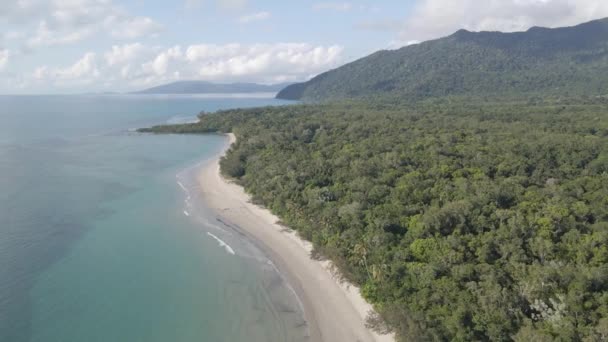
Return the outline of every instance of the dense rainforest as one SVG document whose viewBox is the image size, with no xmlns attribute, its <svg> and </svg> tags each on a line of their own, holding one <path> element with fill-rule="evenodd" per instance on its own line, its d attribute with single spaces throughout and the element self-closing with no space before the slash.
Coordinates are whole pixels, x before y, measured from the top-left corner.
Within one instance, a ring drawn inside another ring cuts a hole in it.
<svg viewBox="0 0 608 342">
<path fill-rule="evenodd" d="M 582 24 L 577 26 L 551 29 L 535 27 L 525 32 L 506 33 L 498 32 L 472 32 L 461 30 L 447 37 L 401 48 L 397 50 L 379 52 L 318 76 L 307 82 L 292 85 L 279 92 L 278 98 L 296 100 L 313 100 L 344 99 L 393 95 L 412 100 L 434 97 L 471 95 L 475 96 L 488 95 L 522 95 L 537 94 L 604 95 L 608 86 L 608 18 Z"/>
<path fill-rule="evenodd" d="M 241 183 L 259 204 L 265 205 L 302 236 L 314 243 L 316 256 L 331 259 L 348 279 L 361 286 L 364 297 L 374 304 L 381 317 L 370 317 L 369 324 L 378 329 L 393 329 L 403 341 L 606 341 L 608 337 L 608 99 L 602 97 L 563 99 L 533 98 L 523 101 L 487 101 L 458 98 L 443 98 L 406 103 L 363 101 L 232 110 L 200 115 L 200 123 L 177 126 L 160 126 L 142 131 L 161 133 L 234 132 L 238 139 L 221 162 L 222 172 Z"/>
</svg>

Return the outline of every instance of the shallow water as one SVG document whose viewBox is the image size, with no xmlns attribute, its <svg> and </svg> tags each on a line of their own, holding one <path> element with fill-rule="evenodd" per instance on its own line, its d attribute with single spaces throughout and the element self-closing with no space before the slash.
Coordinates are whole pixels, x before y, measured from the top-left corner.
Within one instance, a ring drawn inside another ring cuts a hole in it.
<svg viewBox="0 0 608 342">
<path fill-rule="evenodd" d="M 284 103 L 268 99 L 220 99 L 189 97 L 102 96 L 0 97 L 0 341 L 75 341 L 304 341 L 307 331 L 297 299 L 267 258 L 249 242 L 217 220 L 200 202 L 195 176 L 200 162 L 218 153 L 227 138 L 219 136 L 160 136 L 135 134 L 130 129 L 166 122 L 186 122 L 192 120 L 198 111 Z"/>
</svg>

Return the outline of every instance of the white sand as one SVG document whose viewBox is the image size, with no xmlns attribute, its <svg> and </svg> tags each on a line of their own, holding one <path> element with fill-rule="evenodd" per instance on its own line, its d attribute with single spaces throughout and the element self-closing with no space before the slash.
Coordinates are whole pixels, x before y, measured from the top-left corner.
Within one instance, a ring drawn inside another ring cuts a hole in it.
<svg viewBox="0 0 608 342">
<path fill-rule="evenodd" d="M 326 261 L 322 262 L 311 259 L 310 255 L 312 248 L 310 243 L 299 238 L 296 233 L 278 224 L 279 219 L 269 211 L 251 203 L 243 188 L 224 179 L 219 172 L 219 156 L 202 168 L 199 179 L 205 203 L 224 220 L 239 227 L 266 252 L 294 289 L 302 302 L 309 326 L 312 341 L 337 342 L 375 342 L 394 341 L 394 335 L 378 335 L 365 328 L 365 319 L 372 308 L 361 296 L 358 288 L 352 285 L 340 282 L 331 272 L 331 263 Z M 233 134 L 229 134 L 230 143 L 225 146 L 224 153 L 236 139 Z"/>
</svg>

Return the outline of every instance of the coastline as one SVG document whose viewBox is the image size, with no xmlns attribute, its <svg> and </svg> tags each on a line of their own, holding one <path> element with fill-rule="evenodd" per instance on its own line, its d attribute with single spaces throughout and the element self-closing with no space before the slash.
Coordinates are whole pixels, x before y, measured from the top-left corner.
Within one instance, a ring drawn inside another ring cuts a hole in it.
<svg viewBox="0 0 608 342">
<path fill-rule="evenodd" d="M 361 297 L 359 290 L 356 286 L 339 280 L 333 273 L 331 261 L 318 261 L 311 259 L 312 244 L 300 238 L 295 231 L 289 230 L 278 224 L 279 219 L 268 210 L 251 203 L 249 195 L 239 186 L 224 179 L 220 174 L 219 159 L 237 139 L 232 133 L 227 135 L 229 139 L 222 152 L 204 165 L 198 175 L 198 182 L 201 188 L 202 201 L 223 221 L 237 228 L 264 250 L 289 283 L 293 288 L 302 304 L 309 327 L 311 341 L 342 342 L 358 341 L 363 342 L 385 342 L 394 341 L 394 335 L 378 335 L 365 327 L 365 320 L 369 312 L 373 310 L 372 306 Z"/>
</svg>

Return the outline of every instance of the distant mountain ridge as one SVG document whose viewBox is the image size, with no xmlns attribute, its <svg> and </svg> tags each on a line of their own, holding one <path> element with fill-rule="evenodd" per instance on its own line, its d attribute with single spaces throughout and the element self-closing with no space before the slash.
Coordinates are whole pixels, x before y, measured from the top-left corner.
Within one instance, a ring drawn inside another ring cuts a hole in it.
<svg viewBox="0 0 608 342">
<path fill-rule="evenodd" d="M 401 48 L 393 51 L 379 51 L 369 56 L 317 76 L 309 81 L 288 86 L 278 94 L 277 98 L 295 100 L 316 100 L 341 99 L 376 96 L 396 96 L 410 98 L 438 97 L 449 95 L 513 95 L 534 93 L 549 94 L 592 94 L 601 95 L 608 94 L 608 19 L 601 19 L 571 27 L 553 29 L 534 27 L 524 32 L 507 33 L 495 32 L 472 32 L 460 30 L 447 37 Z"/>
<path fill-rule="evenodd" d="M 250 83 L 229 83 L 225 84 L 219 83 L 214 83 L 203 81 L 180 81 L 154 87 L 136 92 L 136 94 L 207 94 L 252 93 L 275 93 L 286 87 L 288 83 L 269 85 Z"/>
</svg>

